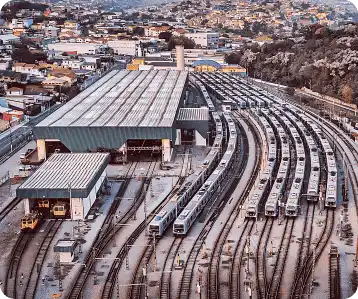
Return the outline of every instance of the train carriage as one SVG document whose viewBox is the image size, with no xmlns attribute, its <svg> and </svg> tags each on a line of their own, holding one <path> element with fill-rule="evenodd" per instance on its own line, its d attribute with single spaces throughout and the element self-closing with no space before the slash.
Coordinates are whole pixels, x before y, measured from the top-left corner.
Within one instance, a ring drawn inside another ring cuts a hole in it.
<svg viewBox="0 0 358 299">
<path fill-rule="evenodd" d="M 191 182 L 187 182 L 171 200 L 165 205 L 154 219 L 149 223 L 149 230 L 150 236 L 160 237 L 177 217 L 178 215 L 188 203 L 211 173 L 216 166 L 220 158 L 220 154 L 223 141 L 224 138 L 222 120 L 219 114 L 215 111 L 211 111 L 211 116 L 215 124 L 215 129 L 216 133 L 212 148 L 202 163 L 202 169 Z M 205 93 L 206 89 L 202 83 L 198 79 L 196 83 L 199 87 L 203 95 Z M 207 105 L 213 105 L 210 97 L 206 99 Z"/>
<path fill-rule="evenodd" d="M 219 164 L 205 182 L 202 188 L 197 192 L 174 222 L 173 227 L 173 234 L 179 236 L 185 236 L 196 219 L 203 209 L 211 199 L 213 195 L 230 169 L 234 159 L 237 143 L 237 137 L 236 126 L 228 113 L 224 113 L 224 117 L 228 125 L 229 139 L 227 148 Z"/>
</svg>

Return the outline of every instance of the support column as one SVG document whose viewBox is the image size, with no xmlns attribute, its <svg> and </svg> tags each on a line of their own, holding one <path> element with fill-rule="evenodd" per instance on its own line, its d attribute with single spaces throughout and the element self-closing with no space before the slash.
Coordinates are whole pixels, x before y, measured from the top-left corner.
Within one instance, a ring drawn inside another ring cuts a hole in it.
<svg viewBox="0 0 358 299">
<path fill-rule="evenodd" d="M 121 152 L 122 150 L 123 158 L 123 163 L 126 163 L 127 161 L 127 143 L 126 143 L 120 147 Z"/>
<path fill-rule="evenodd" d="M 181 145 L 181 129 L 176 129 L 176 140 L 175 145 Z"/>
<path fill-rule="evenodd" d="M 196 129 L 195 132 L 195 142 L 197 143 L 194 143 L 198 146 L 206 146 L 206 138 L 205 138 L 202 136 L 201 135 Z"/>
<path fill-rule="evenodd" d="M 31 211 L 30 204 L 30 200 L 27 198 L 25 198 L 24 201 L 24 210 L 25 214 L 29 214 Z"/>
<path fill-rule="evenodd" d="M 162 162 L 170 162 L 172 153 L 172 150 L 170 144 L 170 140 L 168 139 L 162 139 Z"/>
<path fill-rule="evenodd" d="M 83 199 L 81 198 L 73 198 L 73 196 L 70 200 L 71 215 L 71 219 L 74 220 L 83 220 L 84 218 L 84 206 Z"/>
<path fill-rule="evenodd" d="M 46 152 L 45 139 L 39 139 L 36 141 L 37 143 L 38 159 L 40 160 L 44 159 L 45 161 L 46 157 Z"/>
</svg>

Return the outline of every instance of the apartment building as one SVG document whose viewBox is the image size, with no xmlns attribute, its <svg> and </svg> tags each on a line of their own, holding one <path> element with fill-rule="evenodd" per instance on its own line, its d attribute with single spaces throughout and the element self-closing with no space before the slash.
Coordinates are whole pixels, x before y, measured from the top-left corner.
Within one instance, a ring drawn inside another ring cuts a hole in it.
<svg viewBox="0 0 358 299">
<path fill-rule="evenodd" d="M 219 46 L 218 45 L 220 34 L 216 32 L 197 32 L 195 33 L 186 33 L 185 36 L 194 40 L 196 44 L 204 48 L 216 48 Z"/>
</svg>

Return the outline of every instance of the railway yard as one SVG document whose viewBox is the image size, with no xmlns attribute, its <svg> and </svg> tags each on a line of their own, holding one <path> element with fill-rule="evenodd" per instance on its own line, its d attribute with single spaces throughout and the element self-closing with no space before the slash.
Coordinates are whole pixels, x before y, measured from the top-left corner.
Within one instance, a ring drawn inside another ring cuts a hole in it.
<svg viewBox="0 0 358 299">
<path fill-rule="evenodd" d="M 2 291 L 10 298 L 68 298 L 173 299 L 198 298 L 203 299 L 296 298 L 349 298 L 358 286 L 357 258 L 358 248 L 358 145 L 336 124 L 320 116 L 307 106 L 303 107 L 288 97 L 280 97 L 244 78 L 231 74 L 208 72 L 115 72 L 107 75 L 78 96 L 55 112 L 37 126 L 41 141 L 32 141 L 1 164 L 0 211 L 0 278 Z M 23 160 L 19 154 L 37 147 L 39 157 L 46 155 L 43 164 L 32 168 L 28 178 L 14 176 Z M 126 145 L 114 153 L 106 150 L 118 141 L 127 139 Z M 97 138 L 107 142 L 96 152 L 90 150 Z M 110 116 L 110 104 L 105 100 L 117 105 L 115 117 Z M 96 121 L 90 118 L 98 112 L 98 131 L 91 131 Z M 103 115 L 97 110 L 99 103 L 108 107 Z M 154 116 L 142 113 L 145 105 Z M 84 102 L 91 107 L 86 114 L 78 115 L 86 109 Z M 130 109 L 123 116 L 117 109 Z M 106 129 L 118 137 L 109 138 Z M 68 131 L 76 136 L 69 142 Z M 59 133 L 58 140 L 51 135 Z M 152 137 L 145 140 L 145 133 Z"/>
</svg>

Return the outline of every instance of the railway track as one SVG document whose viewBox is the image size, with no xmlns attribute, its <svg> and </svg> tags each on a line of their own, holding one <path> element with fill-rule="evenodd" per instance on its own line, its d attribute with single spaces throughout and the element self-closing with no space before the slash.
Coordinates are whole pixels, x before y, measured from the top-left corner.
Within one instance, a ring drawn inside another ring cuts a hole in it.
<svg viewBox="0 0 358 299">
<path fill-rule="evenodd" d="M 15 197 L 12 201 L 3 208 L 0 212 L 0 222 L 21 202 L 21 199 L 16 197 Z"/>
<path fill-rule="evenodd" d="M 25 289 L 22 299 L 35 298 L 36 289 L 41 274 L 36 271 L 37 267 L 41 269 L 45 259 L 47 253 L 50 247 L 52 241 L 60 227 L 63 222 L 62 220 L 56 220 L 51 222 L 51 226 L 46 234 L 43 239 L 38 250 L 34 263 L 33 263 L 29 274 L 29 278 L 26 284 Z"/>
<path fill-rule="evenodd" d="M 242 291 L 240 286 L 241 276 L 241 267 L 243 260 L 244 254 L 248 239 L 247 237 L 251 235 L 252 230 L 254 226 L 254 221 L 250 219 L 245 221 L 244 228 L 234 250 L 233 257 L 234 257 L 231 264 L 229 268 L 230 274 L 229 279 L 229 287 L 230 293 L 228 297 L 232 299 L 237 299 L 241 298 Z"/>
<path fill-rule="evenodd" d="M 306 259 L 302 262 L 302 266 L 298 273 L 298 274 L 292 285 L 290 295 L 290 299 L 300 298 L 304 292 L 304 290 L 308 287 L 307 283 L 311 273 L 314 268 L 314 265 L 322 253 L 329 240 L 333 230 L 334 224 L 334 209 L 327 209 L 326 214 L 325 224 L 321 234 L 315 247 L 313 252 L 311 251 Z"/>
<path fill-rule="evenodd" d="M 17 293 L 18 289 L 17 280 L 17 276 L 18 270 L 22 256 L 34 234 L 29 233 L 25 233 L 21 232 L 11 254 L 10 261 L 7 271 L 6 276 L 4 287 L 4 292 L 9 298 L 13 298 L 15 299 L 19 297 Z"/>
<path fill-rule="evenodd" d="M 340 299 L 341 297 L 340 282 L 340 267 L 339 263 L 340 261 L 339 254 L 337 248 L 331 248 L 331 251 L 329 257 L 329 289 L 330 299 Z"/>
<path fill-rule="evenodd" d="M 297 278 L 299 269 L 301 269 L 303 265 L 304 261 L 306 261 L 309 254 L 312 237 L 313 225 L 314 213 L 316 205 L 317 204 L 308 202 L 308 207 L 307 205 L 305 216 L 304 229 L 302 233 L 302 239 L 299 247 L 298 256 L 295 267 L 294 280 Z"/>
<path fill-rule="evenodd" d="M 281 238 L 278 254 L 275 263 L 272 276 L 267 293 L 270 299 L 278 298 L 279 297 L 281 281 L 282 280 L 282 276 L 285 266 L 292 235 L 294 224 L 294 219 L 287 217 L 285 225 L 284 232 Z"/>
<path fill-rule="evenodd" d="M 231 230 L 240 212 L 240 206 L 244 201 L 246 197 L 243 195 L 238 201 L 231 211 L 230 214 L 219 233 L 213 247 L 213 251 L 210 259 L 208 271 L 208 286 L 211 286 L 208 289 L 207 298 L 215 298 L 220 292 L 220 279 L 218 273 L 220 266 L 221 255 L 223 250 L 224 245 Z M 238 172 L 231 185 L 235 187 L 228 191 L 232 193 L 239 182 L 243 173 L 246 168 L 248 158 L 249 148 L 248 139 L 245 133 L 245 138 L 242 138 L 242 142 L 243 144 L 241 149 L 244 154 L 239 162 Z M 252 186 L 248 184 L 245 191 L 242 193 L 246 195 L 246 191 Z M 231 194 L 225 197 L 229 198 Z"/>
<path fill-rule="evenodd" d="M 110 210 L 105 219 L 102 229 L 96 238 L 94 242 L 91 250 L 87 255 L 83 264 L 87 266 L 84 267 L 73 281 L 74 281 L 73 285 L 69 287 L 69 291 L 68 298 L 75 299 L 80 298 L 82 291 L 88 276 L 90 275 L 92 267 L 94 264 L 95 260 L 101 253 L 108 243 L 110 243 L 115 235 L 121 228 L 121 226 L 113 227 L 113 218 L 119 206 L 121 197 L 123 197 L 125 191 L 128 185 L 138 163 L 139 162 L 132 163 L 124 177 L 127 178 L 124 183 L 119 192 L 115 201 L 112 205 Z M 124 224 L 132 217 L 135 212 L 133 208 L 135 204 L 136 200 L 134 200 L 132 205 L 130 209 L 119 219 L 118 224 Z M 152 162 L 149 167 L 150 169 Z"/>
<path fill-rule="evenodd" d="M 256 264 L 255 262 L 256 270 L 256 278 L 257 292 L 258 298 L 266 298 L 267 291 L 268 289 L 266 273 L 267 246 L 269 239 L 270 233 L 273 225 L 274 219 L 271 217 L 266 219 L 263 230 L 261 232 L 258 243 L 256 253 Z"/>
<path fill-rule="evenodd" d="M 175 238 L 172 243 L 164 262 L 163 273 L 162 271 L 160 282 L 160 290 L 159 288 L 160 295 L 160 299 L 171 299 L 171 272 L 173 268 L 178 252 L 183 240 L 183 238 Z"/>
<path fill-rule="evenodd" d="M 190 298 L 190 294 L 194 269 L 197 258 L 207 235 L 213 226 L 216 220 L 225 206 L 225 204 L 220 204 L 215 213 L 212 214 L 207 221 L 208 225 L 202 230 L 196 239 L 189 253 L 180 282 L 177 294 L 177 298 Z M 219 285 L 217 271 L 219 269 L 220 255 L 222 248 L 220 245 L 224 244 L 228 234 L 237 216 L 241 211 L 238 209 L 239 203 L 232 210 L 231 214 L 224 225 L 216 241 L 216 246 L 214 247 L 212 256 L 210 260 L 209 274 L 213 275 L 213 280 L 215 280 L 215 285 L 208 287 L 208 292 L 205 296 L 210 296 L 210 293 L 215 293 L 215 297 L 219 292 Z M 231 183 L 228 189 L 226 190 L 224 198 L 227 200 L 231 195 L 234 190 L 246 167 L 247 161 L 244 155 L 242 159 L 240 159 L 239 164 L 235 178 Z M 244 152 L 248 152 L 247 136 L 242 140 L 242 146 L 239 148 Z M 258 163 L 256 157 L 255 165 L 255 169 L 254 173 L 257 173 Z M 243 202 L 242 201 L 245 196 L 242 196 L 239 202 Z M 209 276 L 207 281 L 212 281 Z M 246 189 L 243 194 L 246 194 Z M 249 124 L 250 128 L 251 124 Z M 249 184 L 250 186 L 251 180 Z"/>
<path fill-rule="evenodd" d="M 121 248 L 117 255 L 115 260 L 111 267 L 110 271 L 103 288 L 101 298 L 111 298 L 115 287 L 119 271 L 125 259 L 127 254 L 127 250 L 128 246 L 132 246 L 134 243 L 143 232 L 149 223 L 153 220 L 155 216 L 172 197 L 179 191 L 180 187 L 184 182 L 186 178 L 181 176 L 173 188 L 171 192 L 167 195 L 161 204 L 156 208 L 153 211 L 150 215 L 148 215 L 147 219 L 141 222 L 141 223 L 128 238 L 125 243 Z M 140 259 L 136 266 L 133 277 L 132 276 L 132 281 L 142 281 L 142 271 L 140 271 L 140 265 L 142 265 L 144 261 L 143 260 L 145 256 L 150 256 L 154 249 L 152 246 L 147 246 L 142 252 Z M 136 285 L 138 286 L 129 287 L 128 292 L 129 295 L 133 294 L 140 293 L 143 285 Z"/>
<path fill-rule="evenodd" d="M 176 298 L 182 299 L 185 298 L 190 298 L 190 293 L 195 264 L 200 251 L 205 241 L 207 235 L 213 226 L 215 221 L 225 206 L 225 204 L 220 204 L 210 216 L 206 220 L 206 225 L 195 240 L 193 245 L 190 251 L 183 270 L 178 289 Z M 237 180 L 241 175 L 246 166 L 246 161 L 243 166 L 242 160 L 244 159 L 240 159 L 238 169 L 236 169 L 240 172 L 236 175 L 234 180 Z M 232 183 L 230 187 L 224 191 L 225 195 L 224 197 L 226 201 L 230 198 L 230 194 L 233 192 Z M 227 185 L 222 188 L 224 190 Z M 241 142 L 242 142 L 242 137 L 240 138 Z M 243 146 L 239 146 L 240 149 Z M 230 181 L 228 179 L 227 183 Z M 232 164 L 235 165 L 235 163 Z"/>
<path fill-rule="evenodd" d="M 254 221 L 249 220 L 245 220 L 243 230 L 239 239 L 238 240 L 233 253 L 233 257 L 229 266 L 229 278 L 228 289 L 226 293 L 228 298 L 239 299 L 241 296 L 241 289 L 240 285 L 241 277 L 241 267 L 243 260 L 244 252 L 250 235 L 254 226 Z M 255 181 L 260 169 L 261 162 L 259 158 L 262 156 L 262 148 L 258 146 L 259 142 L 259 134 L 256 130 L 254 125 L 247 121 L 247 124 L 251 127 L 253 134 L 255 141 L 256 147 L 254 172 L 243 194 L 243 198 L 246 199 L 249 195 L 250 191 L 254 185 Z M 225 293 L 223 286 L 219 286 L 221 287 L 220 294 Z"/>
</svg>

